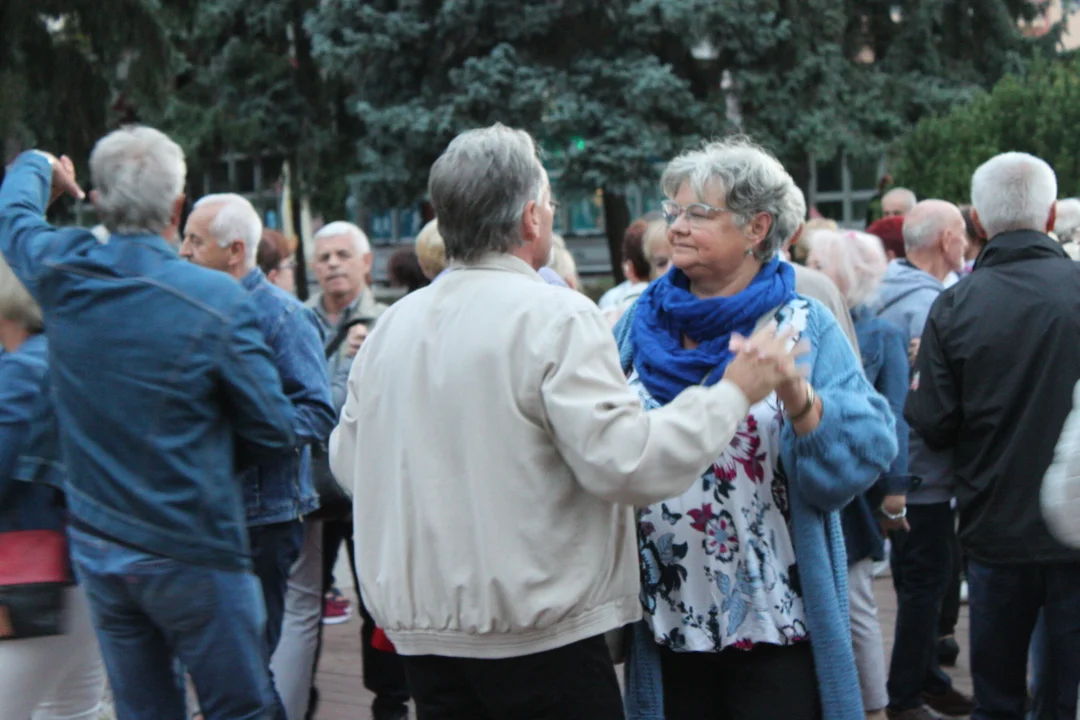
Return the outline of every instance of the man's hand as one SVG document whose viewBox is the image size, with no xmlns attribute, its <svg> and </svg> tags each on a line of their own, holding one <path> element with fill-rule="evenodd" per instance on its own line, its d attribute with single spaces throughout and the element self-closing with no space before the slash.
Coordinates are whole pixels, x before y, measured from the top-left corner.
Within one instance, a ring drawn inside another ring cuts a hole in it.
<svg viewBox="0 0 1080 720">
<path fill-rule="evenodd" d="M 65 155 L 58 159 L 49 153 L 38 150 L 37 152 L 48 160 L 52 169 L 50 205 L 63 195 L 68 194 L 79 200 L 85 199 L 85 194 L 76 181 L 76 173 L 74 165 L 70 158 Z"/>
<path fill-rule="evenodd" d="M 347 357 L 352 357 L 356 355 L 369 333 L 369 329 L 363 322 L 352 326 L 349 330 L 345 340 Z"/>
<path fill-rule="evenodd" d="M 781 384 L 802 378 L 794 360 L 808 351 L 804 344 L 795 344 L 789 349 L 789 345 L 794 333 L 791 329 L 778 333 L 775 323 L 771 323 L 748 338 L 733 334 L 730 347 L 737 354 L 725 370 L 724 378 L 733 382 L 741 389 L 751 404 L 761 401 Z"/>
<path fill-rule="evenodd" d="M 889 495 L 884 498 L 882 505 L 882 511 L 894 516 L 903 513 L 906 507 L 906 495 Z M 881 522 L 882 527 L 886 532 L 899 530 L 910 531 L 910 525 L 905 517 L 893 520 L 883 516 Z"/>
</svg>

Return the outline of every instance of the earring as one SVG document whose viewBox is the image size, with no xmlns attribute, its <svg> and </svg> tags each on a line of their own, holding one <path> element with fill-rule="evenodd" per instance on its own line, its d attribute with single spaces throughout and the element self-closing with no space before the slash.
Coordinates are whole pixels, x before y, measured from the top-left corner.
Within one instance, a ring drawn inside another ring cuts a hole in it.
<svg viewBox="0 0 1080 720">
<path fill-rule="evenodd" d="M 751 256 L 753 253 L 753 248 L 747 248 L 745 251 L 744 255 L 747 256 Z"/>
</svg>

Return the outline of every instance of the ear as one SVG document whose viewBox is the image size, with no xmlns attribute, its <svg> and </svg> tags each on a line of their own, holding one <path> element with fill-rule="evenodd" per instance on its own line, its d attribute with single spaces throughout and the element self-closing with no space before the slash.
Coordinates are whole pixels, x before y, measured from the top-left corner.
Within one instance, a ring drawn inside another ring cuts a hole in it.
<svg viewBox="0 0 1080 720">
<path fill-rule="evenodd" d="M 180 227 L 186 200 L 186 195 L 182 193 L 178 196 L 174 202 L 171 217 L 171 224 L 177 228 Z"/>
<path fill-rule="evenodd" d="M 772 225 L 773 221 L 771 214 L 760 212 L 751 220 L 747 233 L 752 243 L 752 247 L 756 250 L 766 237 Z"/>
<path fill-rule="evenodd" d="M 541 232 L 541 226 L 539 208 L 538 203 L 534 200 L 530 200 L 527 204 L 523 212 L 522 219 L 522 237 L 526 243 L 533 243 L 539 239 Z"/>
<path fill-rule="evenodd" d="M 973 207 L 971 210 L 972 222 L 976 232 L 976 236 L 984 240 L 989 240 L 987 233 L 983 225 L 976 209 Z"/>
<path fill-rule="evenodd" d="M 1057 203 L 1055 202 L 1051 207 L 1047 223 L 1046 233 L 1053 232 L 1056 222 L 1056 209 Z"/>
<path fill-rule="evenodd" d="M 365 274 L 369 274 L 371 272 L 373 265 L 373 252 L 369 252 L 364 254 L 362 261 L 364 265 L 365 270 Z"/>
<path fill-rule="evenodd" d="M 243 266 L 246 264 L 246 247 L 243 241 L 236 240 L 231 243 L 228 248 L 229 261 L 230 265 Z"/>
</svg>

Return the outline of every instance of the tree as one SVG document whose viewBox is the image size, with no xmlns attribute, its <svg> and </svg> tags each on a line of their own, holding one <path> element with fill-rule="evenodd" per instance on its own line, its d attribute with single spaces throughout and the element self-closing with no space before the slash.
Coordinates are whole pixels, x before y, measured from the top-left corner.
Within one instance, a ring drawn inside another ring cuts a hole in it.
<svg viewBox="0 0 1080 720">
<path fill-rule="evenodd" d="M 1080 140 L 1075 131 L 1080 119 L 1080 56 L 1056 61 L 1041 60 L 1020 72 L 1005 77 L 988 93 L 980 93 L 970 102 L 956 107 L 946 114 L 925 118 L 897 145 L 896 172 L 897 179 L 924 197 L 937 197 L 959 203 L 969 201 L 971 176 L 979 165 L 995 155 L 1007 151 L 1027 152 L 1042 158 L 1056 168 L 1060 196 L 1080 194 Z"/>
</svg>

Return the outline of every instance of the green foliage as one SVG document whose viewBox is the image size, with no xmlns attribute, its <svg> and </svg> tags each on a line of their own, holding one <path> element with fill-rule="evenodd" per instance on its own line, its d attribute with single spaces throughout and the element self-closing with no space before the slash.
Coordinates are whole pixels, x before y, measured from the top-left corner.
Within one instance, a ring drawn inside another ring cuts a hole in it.
<svg viewBox="0 0 1080 720">
<path fill-rule="evenodd" d="M 937 197 L 957 202 L 969 202 L 971 174 L 980 164 L 996 154 L 1009 151 L 1027 152 L 1043 158 L 1056 169 L 1061 196 L 1080 194 L 1080 139 L 1075 130 L 1080 122 L 1080 57 L 1063 60 L 1039 60 L 1022 72 L 1005 77 L 988 93 L 980 93 L 969 103 L 958 106 L 948 113 L 924 119 L 896 146 L 896 179 L 923 197 Z"/>
</svg>

